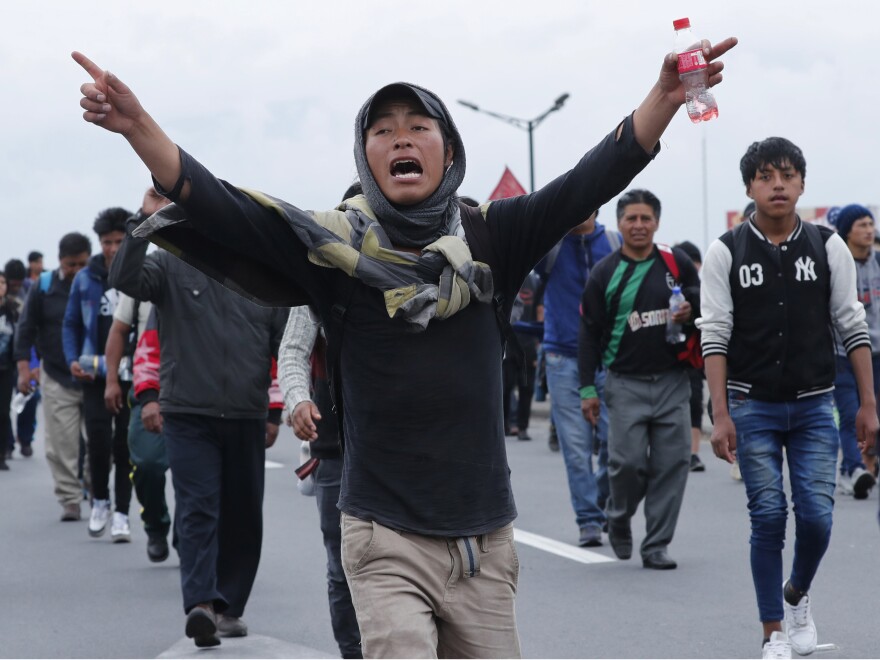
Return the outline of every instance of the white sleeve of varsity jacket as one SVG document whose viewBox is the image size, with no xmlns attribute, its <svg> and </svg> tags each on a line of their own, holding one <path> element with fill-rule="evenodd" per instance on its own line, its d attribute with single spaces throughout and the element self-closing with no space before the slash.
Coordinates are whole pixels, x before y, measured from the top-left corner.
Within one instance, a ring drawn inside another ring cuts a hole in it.
<svg viewBox="0 0 880 660">
<path fill-rule="evenodd" d="M 278 377 L 287 413 L 291 414 L 296 406 L 303 401 L 310 401 L 311 366 L 310 358 L 318 332 L 318 324 L 307 306 L 291 308 L 289 317 L 279 349 L 278 358 Z"/>
<path fill-rule="evenodd" d="M 726 355 L 729 341 L 733 327 L 733 304 L 729 278 L 732 265 L 732 254 L 724 243 L 716 239 L 707 250 L 701 271 L 701 316 L 695 323 L 701 331 L 701 345 L 704 358 L 711 355 Z"/>
<path fill-rule="evenodd" d="M 861 346 L 871 346 L 864 306 L 857 298 L 857 275 L 854 260 L 848 247 L 839 235 L 834 234 L 826 242 L 826 250 L 830 274 L 830 296 L 829 305 L 832 323 L 837 331 L 848 356 L 852 350 Z"/>
</svg>

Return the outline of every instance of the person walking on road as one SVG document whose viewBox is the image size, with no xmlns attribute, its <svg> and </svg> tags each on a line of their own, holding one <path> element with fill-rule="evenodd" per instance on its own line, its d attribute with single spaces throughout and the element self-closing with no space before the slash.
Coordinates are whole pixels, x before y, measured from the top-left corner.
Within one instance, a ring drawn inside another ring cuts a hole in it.
<svg viewBox="0 0 880 660">
<path fill-rule="evenodd" d="M 835 374 L 833 326 L 846 350 L 858 391 L 859 407 L 855 417 L 855 434 L 861 446 L 871 446 L 879 426 L 872 373 L 871 342 L 864 307 L 857 297 L 856 267 L 844 241 L 829 228 L 801 221 L 795 207 L 804 190 L 806 163 L 802 151 L 787 139 L 773 137 L 751 144 L 739 164 L 747 195 L 757 204 L 755 214 L 711 244 L 704 260 L 702 298 L 702 346 L 714 417 L 712 444 L 715 455 L 731 463 L 737 457 L 747 494 L 751 526 L 751 566 L 764 640 L 764 657 L 790 657 L 791 649 L 804 656 L 816 650 L 818 637 L 812 614 L 810 589 L 830 540 L 839 437 L 832 413 Z M 783 581 L 783 551 L 788 514 L 783 479 L 783 454 L 786 458 L 795 518 L 794 556 L 789 577 Z"/>
<path fill-rule="evenodd" d="M 598 424 L 600 407 L 595 375 L 600 365 L 606 367 L 605 393 L 609 417 L 609 472 L 610 496 L 606 509 L 609 543 L 619 559 L 630 559 L 633 550 L 631 519 L 643 499 L 647 532 L 640 548 L 644 568 L 666 570 L 678 567 L 667 551 L 675 531 L 687 481 L 690 452 L 689 381 L 678 355 L 679 345 L 666 342 L 666 325 L 670 317 L 669 302 L 672 286 L 679 285 L 687 300 L 670 319 L 679 324 L 691 324 L 699 304 L 699 279 L 694 265 L 684 252 L 655 244 L 653 239 L 659 225 L 661 207 L 659 199 L 650 191 L 634 188 L 620 197 L 617 204 L 618 227 L 623 243 L 621 249 L 602 261 L 594 270 L 583 293 L 579 351 L 580 391 L 582 412 L 589 424 Z"/>
<path fill-rule="evenodd" d="M 38 386 L 43 396 L 46 429 L 44 439 L 46 456 L 55 486 L 55 493 L 62 508 L 61 521 L 80 521 L 83 489 L 79 479 L 80 447 L 83 396 L 81 384 L 72 377 L 64 353 L 62 336 L 64 318 L 72 282 L 78 272 L 86 267 L 91 251 L 91 241 L 81 233 L 67 233 L 59 242 L 59 267 L 55 270 L 42 273 L 37 283 L 30 288 L 16 332 L 14 354 L 18 371 L 18 392 L 31 395 Z M 35 371 L 31 365 L 31 355 L 35 347 L 41 358 L 39 369 Z"/>
<path fill-rule="evenodd" d="M 875 219 L 870 210 L 860 205 L 852 204 L 839 209 L 835 216 L 835 226 L 852 254 L 855 263 L 857 276 L 857 295 L 865 309 L 872 349 L 871 361 L 875 393 L 880 381 L 880 300 L 875 300 L 880 293 L 880 254 L 874 251 Z M 838 492 L 862 500 L 866 500 L 877 479 L 866 467 L 856 434 L 856 418 L 860 405 L 858 389 L 855 374 L 839 335 L 835 332 L 836 356 L 836 371 L 834 397 L 840 416 L 839 427 L 840 446 L 842 457 L 838 477 Z"/>
<path fill-rule="evenodd" d="M 83 403 L 92 491 L 92 507 L 88 530 L 91 537 L 103 536 L 109 521 L 111 540 L 115 543 L 131 542 L 128 517 L 132 488 L 129 476 L 129 456 L 127 444 L 128 408 L 124 407 L 115 415 L 107 410 L 104 403 L 105 376 L 101 365 L 117 299 L 117 291 L 107 282 L 108 270 L 123 239 L 125 222 L 132 213 L 119 207 L 105 209 L 97 215 L 93 228 L 99 239 L 101 253 L 91 257 L 86 267 L 77 273 L 72 284 L 63 323 L 62 342 L 70 374 L 83 385 Z M 112 466 L 114 469 L 114 510 L 111 506 L 109 482 Z M 79 364 L 84 355 L 94 362 L 91 366 Z"/>
<path fill-rule="evenodd" d="M 153 431 L 161 428 L 175 492 L 175 516 L 186 634 L 199 647 L 220 645 L 219 636 L 239 637 L 249 633 L 243 616 L 259 566 L 263 530 L 262 507 L 265 478 L 265 452 L 278 435 L 282 401 L 276 386 L 272 392 L 278 396 L 270 401 L 273 365 L 286 323 L 286 309 L 261 308 L 236 295 L 162 249 L 147 256 L 148 241 L 127 235 L 111 268 L 110 283 L 134 299 L 152 302 L 159 321 L 159 420 L 150 420 Z M 142 219 L 136 216 L 129 219 L 128 230 L 135 228 Z M 142 393 L 145 414 L 152 401 Z"/>
</svg>

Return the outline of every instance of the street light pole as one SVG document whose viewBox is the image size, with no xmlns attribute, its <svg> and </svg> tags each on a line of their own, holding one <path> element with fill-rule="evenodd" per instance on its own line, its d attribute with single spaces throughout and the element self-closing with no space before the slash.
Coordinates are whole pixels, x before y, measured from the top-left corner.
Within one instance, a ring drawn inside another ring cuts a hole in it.
<svg viewBox="0 0 880 660">
<path fill-rule="evenodd" d="M 533 137 L 534 129 L 543 122 L 550 113 L 560 110 L 570 95 L 568 93 L 564 93 L 555 100 L 554 105 L 533 119 L 524 119 L 503 114 L 483 109 L 475 104 L 464 100 L 458 100 L 458 103 L 474 111 L 488 115 L 528 132 L 529 150 L 530 192 L 534 192 L 535 187 L 534 176 L 534 142 Z"/>
</svg>

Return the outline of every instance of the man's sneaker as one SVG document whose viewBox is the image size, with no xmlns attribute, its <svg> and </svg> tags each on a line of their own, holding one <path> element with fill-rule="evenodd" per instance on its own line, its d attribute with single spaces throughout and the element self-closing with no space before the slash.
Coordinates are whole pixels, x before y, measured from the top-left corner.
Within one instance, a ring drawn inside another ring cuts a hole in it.
<svg viewBox="0 0 880 660">
<path fill-rule="evenodd" d="M 529 441 L 533 438 L 529 435 L 526 429 L 521 429 L 518 433 L 518 440 L 523 441 Z"/>
<path fill-rule="evenodd" d="M 128 515 L 118 512 L 114 512 L 113 515 L 111 527 L 111 539 L 113 543 L 127 543 L 131 541 L 131 536 Z"/>
<path fill-rule="evenodd" d="M 7 463 L 6 464 L 5 456 L 0 456 L 0 471 L 8 471 L 9 467 Z"/>
<path fill-rule="evenodd" d="M 762 653 L 762 659 L 791 659 L 792 646 L 787 636 L 784 632 L 773 632 L 768 641 L 764 643 Z"/>
<path fill-rule="evenodd" d="M 248 629 L 246 623 L 239 617 L 233 617 L 222 614 L 218 614 L 216 618 L 218 633 L 223 637 L 243 637 L 248 635 Z"/>
<path fill-rule="evenodd" d="M 147 554 L 150 561 L 156 563 L 165 561 L 169 555 L 169 548 L 166 536 L 165 534 L 149 534 L 147 544 Z"/>
<path fill-rule="evenodd" d="M 852 496 L 854 493 L 852 478 L 844 473 L 839 473 L 837 480 L 837 490 L 838 494 L 843 495 Z"/>
<path fill-rule="evenodd" d="M 854 498 L 860 500 L 867 498 L 871 489 L 876 484 L 876 480 L 873 475 L 860 466 L 855 469 L 850 477 L 852 488 Z"/>
<path fill-rule="evenodd" d="M 111 514 L 110 509 L 110 500 L 97 500 L 93 500 L 88 530 L 91 537 L 101 537 L 104 533 Z"/>
<path fill-rule="evenodd" d="M 704 464 L 701 460 L 697 454 L 692 454 L 690 458 L 690 463 L 689 470 L 692 472 L 702 472 L 706 469 Z"/>
<path fill-rule="evenodd" d="M 196 606 L 188 613 L 186 618 L 185 633 L 187 637 L 193 639 L 196 646 L 200 648 L 209 647 L 220 645 L 221 641 L 217 635 L 217 622 L 213 609 L 206 607 Z"/>
<path fill-rule="evenodd" d="M 81 504 L 77 502 L 73 503 L 64 504 L 62 514 L 60 519 L 62 522 L 77 521 L 81 519 Z"/>
<path fill-rule="evenodd" d="M 579 529 L 579 546 L 584 547 L 598 547 L 602 545 L 602 534 L 601 527 L 597 525 L 585 525 Z"/>
<path fill-rule="evenodd" d="M 742 481 L 742 477 L 739 465 L 738 460 L 734 460 L 734 461 L 731 465 L 730 470 L 730 474 L 733 479 L 738 481 Z"/>
<path fill-rule="evenodd" d="M 810 598 L 808 593 L 804 593 L 796 605 L 791 605 L 785 597 L 783 598 L 786 632 L 788 638 L 794 651 L 801 655 L 808 655 L 815 651 L 817 644 L 817 630 L 812 615 Z M 783 587 L 784 597 L 787 589 L 790 592 L 795 591 L 787 580 Z"/>
<path fill-rule="evenodd" d="M 22 456 L 26 457 L 30 457 L 33 455 L 33 451 L 32 447 L 30 443 L 21 444 L 20 449 Z"/>
</svg>

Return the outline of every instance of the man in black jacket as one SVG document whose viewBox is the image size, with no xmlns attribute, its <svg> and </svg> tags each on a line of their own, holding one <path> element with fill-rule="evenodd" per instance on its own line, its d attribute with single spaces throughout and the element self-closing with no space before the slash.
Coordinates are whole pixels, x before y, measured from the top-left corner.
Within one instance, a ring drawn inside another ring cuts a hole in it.
<svg viewBox="0 0 880 660">
<path fill-rule="evenodd" d="M 62 507 L 61 521 L 80 521 L 83 490 L 79 478 L 81 425 L 83 396 L 81 385 L 71 377 L 62 346 L 62 327 L 72 281 L 77 273 L 86 266 L 91 252 L 91 242 L 81 233 L 68 233 L 59 241 L 59 269 L 42 273 L 30 288 L 16 331 L 13 357 L 18 365 L 18 391 L 28 394 L 39 384 L 44 402 L 46 456 L 55 484 L 55 493 Z M 31 349 L 35 346 L 41 358 L 41 364 L 37 374 L 30 367 Z"/>
<path fill-rule="evenodd" d="M 148 241 L 127 236 L 114 260 L 110 274 L 111 285 L 136 299 L 153 302 L 159 316 L 160 370 L 160 407 L 163 418 L 163 430 L 175 493 L 177 535 L 184 609 L 187 614 L 186 633 L 199 647 L 220 644 L 216 635 L 239 636 L 247 635 L 247 627 L 241 619 L 257 572 L 261 550 L 265 452 L 267 439 L 277 436 L 280 411 L 267 421 L 270 374 L 286 322 L 286 310 L 259 307 L 234 294 L 163 250 L 146 256 Z M 128 223 L 129 231 L 144 219 L 136 215 Z"/>
</svg>

